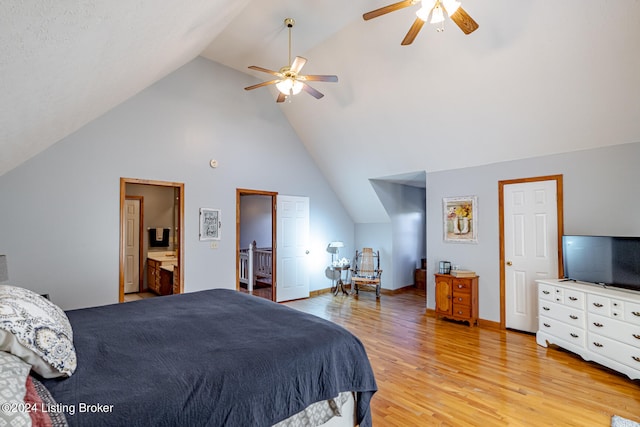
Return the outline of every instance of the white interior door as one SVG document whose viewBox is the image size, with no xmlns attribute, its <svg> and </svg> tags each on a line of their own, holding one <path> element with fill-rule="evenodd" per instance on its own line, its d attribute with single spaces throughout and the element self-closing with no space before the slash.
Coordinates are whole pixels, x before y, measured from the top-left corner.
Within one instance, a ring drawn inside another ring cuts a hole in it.
<svg viewBox="0 0 640 427">
<path fill-rule="evenodd" d="M 277 221 L 276 254 L 277 258 L 276 281 L 276 301 L 280 302 L 309 297 L 309 282 L 307 262 L 308 255 L 309 223 L 309 198 L 305 197 L 277 195 L 276 212 Z"/>
<path fill-rule="evenodd" d="M 139 292 L 140 267 L 140 200 L 136 199 L 125 199 L 126 222 L 125 231 L 125 252 L 124 275 L 124 293 L 130 293 Z"/>
<path fill-rule="evenodd" d="M 505 185 L 503 194 L 504 218 L 505 273 L 505 327 L 534 333 L 538 328 L 537 279 L 556 278 L 558 273 L 558 264 L 557 189 L 555 180 L 549 180 Z"/>
</svg>

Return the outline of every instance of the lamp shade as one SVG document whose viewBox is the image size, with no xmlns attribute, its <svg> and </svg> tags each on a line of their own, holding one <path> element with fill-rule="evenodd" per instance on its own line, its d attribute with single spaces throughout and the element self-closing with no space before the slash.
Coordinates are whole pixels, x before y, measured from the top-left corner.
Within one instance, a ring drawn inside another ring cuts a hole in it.
<svg viewBox="0 0 640 427">
<path fill-rule="evenodd" d="M 333 241 L 328 244 L 327 248 L 327 252 L 333 254 L 337 254 L 340 248 L 344 247 L 344 243 L 341 241 Z"/>
<path fill-rule="evenodd" d="M 8 273 L 6 255 L 0 255 L 0 282 L 3 282 L 8 281 Z"/>
</svg>

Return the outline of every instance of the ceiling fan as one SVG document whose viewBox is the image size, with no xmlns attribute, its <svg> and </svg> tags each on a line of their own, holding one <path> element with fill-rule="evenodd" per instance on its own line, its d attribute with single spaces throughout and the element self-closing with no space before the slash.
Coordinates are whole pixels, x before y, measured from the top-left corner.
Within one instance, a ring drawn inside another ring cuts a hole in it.
<svg viewBox="0 0 640 427">
<path fill-rule="evenodd" d="M 453 0 L 404 0 L 363 14 L 364 20 L 369 20 L 385 14 L 411 6 L 422 2 L 422 6 L 416 13 L 417 17 L 410 29 L 401 43 L 401 45 L 408 45 L 412 43 L 426 21 L 429 21 L 433 24 L 442 24 L 436 29 L 439 33 L 444 30 L 443 24 L 446 13 L 451 19 L 465 34 L 469 34 L 476 30 L 479 26 L 467 13 L 461 6 L 460 2 Z"/>
<path fill-rule="evenodd" d="M 334 75 L 303 75 L 299 74 L 308 59 L 298 56 L 291 62 L 291 29 L 295 23 L 294 19 L 290 18 L 286 18 L 284 22 L 289 31 L 289 50 L 288 65 L 283 67 L 276 71 L 257 66 L 250 66 L 247 68 L 271 74 L 277 78 L 244 88 L 246 90 L 250 90 L 269 85 L 275 84 L 279 92 L 276 102 L 284 102 L 288 97 L 298 94 L 303 90 L 317 99 L 323 98 L 323 94 L 306 83 L 310 81 L 333 82 L 337 82 L 338 78 Z"/>
</svg>

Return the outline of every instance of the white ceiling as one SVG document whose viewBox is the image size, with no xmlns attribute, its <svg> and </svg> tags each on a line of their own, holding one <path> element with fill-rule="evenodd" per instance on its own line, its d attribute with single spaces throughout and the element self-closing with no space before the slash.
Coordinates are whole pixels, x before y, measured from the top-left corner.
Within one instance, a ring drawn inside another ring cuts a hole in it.
<svg viewBox="0 0 640 427">
<path fill-rule="evenodd" d="M 463 6 L 481 27 L 467 37 L 449 20 L 440 34 L 427 24 L 410 47 L 399 44 L 415 18 L 416 5 L 366 22 L 361 15 L 395 0 L 322 1 L 278 0 L 113 0 L 1 1 L 0 7 L 0 176 L 199 55 L 256 77 L 256 83 L 270 76 L 246 69 L 251 64 L 277 70 L 286 64 L 288 52 L 284 17 L 294 17 L 293 54 L 308 57 L 303 74 L 338 74 L 340 83 L 313 83 L 326 96 L 318 101 L 303 92 L 288 103 L 273 105 L 282 110 L 356 222 L 384 222 L 386 216 L 367 180 L 400 175 L 400 181 L 421 171 L 435 171 L 602 146 L 640 141 L 640 1 L 565 0 L 556 2 L 537 0 L 462 0 Z M 237 96 L 255 96 L 239 87 Z"/>
</svg>

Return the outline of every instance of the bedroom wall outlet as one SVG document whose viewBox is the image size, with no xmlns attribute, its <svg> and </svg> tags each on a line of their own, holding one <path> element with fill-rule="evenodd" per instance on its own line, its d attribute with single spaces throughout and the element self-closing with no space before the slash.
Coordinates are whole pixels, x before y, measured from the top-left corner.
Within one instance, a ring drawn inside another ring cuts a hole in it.
<svg viewBox="0 0 640 427">
<path fill-rule="evenodd" d="M 218 242 L 216 241 L 212 241 L 210 244 L 210 248 L 213 249 L 218 249 Z"/>
</svg>

